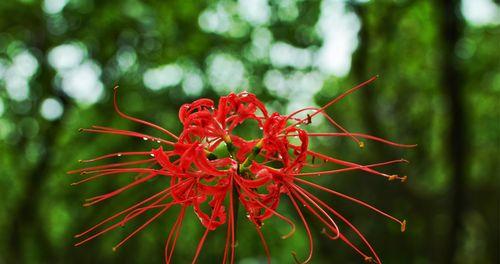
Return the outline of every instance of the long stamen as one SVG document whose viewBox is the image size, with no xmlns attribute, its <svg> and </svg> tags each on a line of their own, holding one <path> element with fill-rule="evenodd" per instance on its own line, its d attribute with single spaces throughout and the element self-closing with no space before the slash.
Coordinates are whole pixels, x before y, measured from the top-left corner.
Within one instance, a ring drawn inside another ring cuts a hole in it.
<svg viewBox="0 0 500 264">
<path fill-rule="evenodd" d="M 182 228 L 183 220 L 185 216 L 186 207 L 184 206 L 183 206 L 179 215 L 179 221 L 177 224 L 175 233 L 170 251 L 168 258 L 170 260 L 172 259 L 175 248 L 180 232 L 181 228 Z"/>
<path fill-rule="evenodd" d="M 298 263 L 304 264 L 309 263 L 312 258 L 313 252 L 313 240 L 311 232 L 309 226 L 306 221 L 304 216 L 291 193 L 288 193 L 287 194 L 300 217 L 305 227 L 309 242 L 309 254 L 306 260 L 301 262 L 297 259 L 297 255 L 296 252 L 292 252 L 292 255 L 297 264 Z"/>
<path fill-rule="evenodd" d="M 172 246 L 172 248 L 170 248 L 170 242 L 172 238 L 177 236 L 179 232 L 178 231 L 180 228 L 184 217 L 185 207 L 184 205 L 181 209 L 181 211 L 176 220 L 170 231 L 166 242 L 164 255 L 165 253 L 165 263 L 168 264 L 171 262 L 171 258 L 173 255 L 173 251 L 174 253 L 175 246 Z"/>
<path fill-rule="evenodd" d="M 233 210 L 232 197 L 230 197 L 229 214 L 229 218 L 227 222 L 226 237 L 226 239 L 224 248 L 223 259 L 222 264 L 226 264 L 227 262 L 229 247 L 234 245 L 233 243 L 233 239 L 232 235 L 233 227 L 232 228 L 234 215 Z"/>
<path fill-rule="evenodd" d="M 238 212 L 238 208 L 239 208 L 235 202 L 238 203 L 240 202 L 234 197 L 235 195 L 235 190 L 238 191 L 234 186 L 234 175 L 232 175 L 230 182 L 229 193 L 230 211 L 231 233 L 231 258 L 230 263 L 233 264 L 234 262 L 235 255 L 236 231 L 236 223 Z"/>
<path fill-rule="evenodd" d="M 279 213 L 274 210 L 261 202 L 260 201 L 257 196 L 257 195 L 254 194 L 240 182 L 239 182 L 237 177 L 236 176 L 236 181 L 239 185 L 240 188 L 245 191 L 245 194 L 247 194 L 251 201 L 255 201 L 258 204 L 290 225 L 291 229 L 289 233 L 285 235 L 282 236 L 282 239 L 286 239 L 290 237 L 295 233 L 296 229 L 295 225 L 293 221 Z M 240 196 L 241 198 L 241 194 L 240 192 Z"/>
<path fill-rule="evenodd" d="M 262 232 L 261 227 L 256 224 L 254 224 L 255 229 L 258 234 L 264 249 L 266 256 L 268 264 L 272 263 L 271 262 L 270 251 L 264 236 Z"/>
<path fill-rule="evenodd" d="M 79 234 L 75 235 L 75 239 L 85 235 L 99 227 L 110 221 L 115 219 L 121 215 L 122 215 L 133 210 L 142 205 L 154 199 L 159 196 L 169 192 L 170 188 L 162 191 L 128 208 L 119 212 L 112 216 L 104 220 L 90 228 L 83 232 Z"/>
<path fill-rule="evenodd" d="M 356 137 L 356 136 L 351 133 L 339 124 L 331 117 L 328 114 L 316 107 L 308 107 L 296 111 L 287 117 L 290 118 L 299 113 L 306 111 L 312 111 L 310 110 L 320 111 L 320 112 L 327 120 L 329 122 L 334 126 L 343 132 L 347 136 L 354 140 L 360 147 L 364 147 L 364 143 L 360 141 Z M 307 116 L 307 122 L 310 123 L 312 117 L 309 113 Z"/>
<path fill-rule="evenodd" d="M 114 163 L 103 165 L 90 167 L 76 170 L 69 171 L 66 173 L 70 174 L 74 174 L 79 173 L 86 171 L 90 171 L 102 169 L 114 168 L 119 167 L 133 165 L 142 164 L 151 162 L 155 160 L 153 157 L 152 159 L 150 159 L 135 161 L 126 162 Z"/>
<path fill-rule="evenodd" d="M 87 199 L 88 202 L 83 205 L 85 206 L 90 206 L 117 195 L 124 191 L 125 191 L 139 184 L 147 181 L 158 175 L 154 173 L 151 174 L 146 177 L 142 178 L 141 178 L 123 187 L 109 193 L 102 195 L 101 195 Z"/>
<path fill-rule="evenodd" d="M 363 242 L 369 249 L 372 253 L 376 259 L 378 263 L 382 263 L 381 262 L 378 256 L 378 255 L 372 246 L 360 231 L 349 221 L 339 213 L 327 204 L 306 190 L 304 189 L 302 190 L 314 200 L 324 207 L 329 211 L 333 213 L 336 217 L 340 219 L 345 223 L 360 237 Z M 360 254 L 366 259 L 368 256 L 360 251 L 359 249 L 355 248 L 353 248 L 357 251 L 362 253 Z M 341 239 L 345 241 L 343 237 L 341 235 Z M 352 248 L 352 246 L 354 245 L 350 244 Z"/>
<path fill-rule="evenodd" d="M 333 163 L 338 164 L 349 167 L 356 167 L 364 171 L 387 178 L 390 180 L 392 179 L 391 176 L 396 176 L 394 175 L 390 175 L 383 173 L 377 171 L 369 168 L 363 167 L 362 165 L 351 162 L 345 161 L 338 159 L 319 153 L 308 150 L 307 152 L 309 155 L 314 156 Z M 292 147 L 296 149 L 299 147 Z"/>
<path fill-rule="evenodd" d="M 100 231 L 75 244 L 75 246 L 78 246 L 83 244 L 95 238 L 116 228 L 124 225 L 126 221 L 128 221 L 140 215 L 147 210 L 143 210 L 142 212 L 136 213 L 135 214 L 112 225 Z M 105 220 L 84 232 L 76 236 L 77 238 L 87 234 L 95 229 L 100 226 L 131 210 L 137 206 L 141 204 L 145 203 L 153 198 L 155 196 L 153 196 L 140 203 L 133 206 L 128 209 L 121 212 Z M 168 198 L 169 195 L 167 194 L 153 203 L 154 204 L 158 203 L 162 201 L 167 198 Z"/>
<path fill-rule="evenodd" d="M 127 136 L 139 138 L 141 138 L 144 140 L 150 140 L 154 141 L 158 143 L 163 143 L 169 145 L 174 146 L 174 143 L 160 138 L 147 135 L 142 133 L 124 130 L 122 130 L 110 128 L 99 126 L 91 126 L 94 127 L 90 129 L 82 128 L 78 130 L 84 132 L 96 133 L 107 134 L 111 134 Z"/>
<path fill-rule="evenodd" d="M 322 107 L 306 118 L 304 118 L 297 122 L 291 125 L 284 129 L 285 130 L 291 127 L 294 127 L 302 123 L 308 119 L 308 118 L 312 118 L 329 107 L 337 102 L 346 96 L 365 86 L 374 81 L 378 78 L 378 76 L 374 76 L 372 77 L 366 81 L 344 92 L 340 95 L 326 104 Z"/>
<path fill-rule="evenodd" d="M 292 176 L 318 176 L 323 175 L 334 174 L 342 172 L 357 170 L 361 170 L 364 168 L 370 168 L 383 166 L 392 164 L 397 163 L 407 162 L 407 161 L 403 159 L 399 159 L 397 160 L 393 160 L 385 162 L 366 165 L 360 165 L 356 167 L 350 167 L 339 169 L 325 171 L 311 172 L 301 173 L 289 174 Z"/>
<path fill-rule="evenodd" d="M 80 173 L 83 174 L 87 174 L 106 173 L 108 172 L 113 173 L 153 173 L 164 176 L 174 176 L 174 173 L 164 170 L 159 169 L 143 168 L 116 168 L 114 169 L 105 169 L 90 171 L 84 171 Z M 179 174 L 175 173 L 175 176 L 179 177 L 183 177 L 185 175 L 183 174 Z"/>
<path fill-rule="evenodd" d="M 404 220 L 402 221 L 388 214 L 377 208 L 362 201 L 352 197 L 339 192 L 335 191 L 314 183 L 299 178 L 295 178 L 294 180 L 299 182 L 310 186 L 315 188 L 335 195 L 340 197 L 354 202 L 372 210 L 398 223 L 401 225 L 401 231 L 404 232 L 406 227 L 406 221 Z"/>
<path fill-rule="evenodd" d="M 289 186 L 293 188 L 295 191 L 299 193 L 304 197 L 315 207 L 326 217 L 328 221 L 325 220 L 324 224 L 328 224 L 328 227 L 334 231 L 335 235 L 334 237 L 331 237 L 331 239 L 336 239 L 340 236 L 340 232 L 339 228 L 336 223 L 326 211 L 313 200 L 304 193 L 302 189 L 294 184 L 289 184 Z M 314 214 L 322 221 L 324 220 L 323 217 L 320 217 L 315 210 L 308 205 L 306 205 L 307 203 L 300 196 L 296 195 L 297 198 Z"/>
<path fill-rule="evenodd" d="M 159 199 L 160 201 L 163 200 L 169 196 L 169 192 L 173 189 L 187 183 L 189 183 L 193 181 L 192 179 L 188 179 L 177 184 L 173 185 L 166 189 L 161 191 L 150 197 L 140 202 L 135 204 L 128 208 L 122 211 L 117 213 L 114 215 L 103 220 L 92 227 L 81 233 L 77 235 L 75 235 L 75 239 L 83 236 L 89 233 L 103 225 L 117 218 L 118 217 L 135 209 L 142 205 L 151 201 L 158 197 L 158 196 L 165 195 L 164 197 Z"/>
<path fill-rule="evenodd" d="M 103 155 L 95 158 L 83 160 L 79 160 L 79 162 L 84 163 L 93 162 L 104 159 L 116 157 L 127 156 L 133 156 L 135 155 L 142 156 L 150 155 L 151 152 L 149 151 L 144 151 L 140 152 L 120 152 Z"/>
<path fill-rule="evenodd" d="M 215 212 L 216 212 L 220 209 L 221 203 L 221 202 L 219 199 L 216 203 L 216 204 L 213 209 L 210 219 L 208 223 L 205 231 L 203 235 L 198 244 L 194 257 L 193 256 L 192 264 L 195 264 L 197 260 L 205 241 L 210 229 L 208 226 L 210 226 L 215 219 Z"/>
<path fill-rule="evenodd" d="M 79 185 L 86 182 L 89 182 L 102 177 L 104 176 L 111 175 L 121 174 L 122 173 L 112 172 L 103 172 L 105 173 L 100 173 L 86 178 L 79 181 L 73 182 L 70 185 L 74 186 Z"/>
<path fill-rule="evenodd" d="M 354 133 L 348 132 L 350 133 L 308 133 L 308 136 L 319 137 L 325 136 L 342 137 L 349 137 L 354 136 L 368 139 L 380 142 L 389 145 L 397 147 L 406 148 L 410 148 L 415 147 L 418 145 L 416 144 L 402 144 L 393 142 L 388 140 L 373 136 L 361 133 Z M 293 135 L 287 135 L 290 136 L 295 136 Z"/>
<path fill-rule="evenodd" d="M 152 222 L 160 216 L 164 214 L 171 206 L 171 204 L 167 204 L 162 210 L 149 219 L 142 225 L 136 229 L 125 238 L 112 248 L 113 250 L 114 251 L 115 251 L 128 240 L 142 230 Z"/>
<path fill-rule="evenodd" d="M 130 220 L 138 215 L 142 214 L 147 211 L 152 209 L 159 208 L 164 208 L 162 207 L 173 205 L 180 204 L 184 203 L 190 199 L 179 200 L 175 200 L 169 203 L 164 204 L 160 204 L 162 201 L 171 196 L 172 195 L 168 194 L 166 195 L 160 199 L 156 200 L 155 202 L 150 205 L 143 207 L 138 208 L 127 214 L 120 222 L 124 224 Z M 185 185 L 189 186 L 186 188 L 192 188 L 193 184 L 191 181 L 190 183 Z M 180 190 L 184 188 L 184 184 L 178 186 Z"/>
<path fill-rule="evenodd" d="M 129 120 L 149 126 L 158 130 L 172 137 L 177 140 L 179 140 L 177 136 L 171 132 L 155 124 L 130 116 L 124 113 L 120 110 L 118 106 L 117 99 L 118 86 L 115 86 L 114 89 L 114 99 L 113 97 L 114 107 L 115 111 L 122 117 Z"/>
</svg>

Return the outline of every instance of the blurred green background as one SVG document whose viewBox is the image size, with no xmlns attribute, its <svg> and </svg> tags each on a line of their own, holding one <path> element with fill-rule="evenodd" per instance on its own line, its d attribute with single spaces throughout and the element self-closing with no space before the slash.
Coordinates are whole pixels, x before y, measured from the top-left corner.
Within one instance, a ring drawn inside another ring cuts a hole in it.
<svg viewBox="0 0 500 264">
<path fill-rule="evenodd" d="M 68 186 L 78 175 L 66 175 L 66 171 L 80 167 L 77 160 L 125 150 L 146 150 L 153 145 L 124 137 L 77 133 L 78 128 L 96 124 L 147 132 L 145 128 L 120 119 L 112 110 L 112 86 L 120 84 L 120 104 L 127 113 L 152 121 L 176 132 L 181 131 L 176 112 L 180 105 L 200 97 L 216 98 L 229 92 L 247 90 L 258 95 L 270 109 L 284 113 L 309 105 L 321 105 L 341 92 L 378 73 L 381 79 L 329 109 L 329 113 L 350 131 L 367 133 L 405 143 L 418 143 L 415 149 L 398 149 L 371 142 L 362 150 L 346 138 L 313 141 L 314 148 L 342 159 L 366 163 L 378 162 L 403 157 L 412 161 L 409 165 L 388 167 L 381 170 L 409 176 L 408 183 L 402 184 L 359 172 L 325 177 L 321 183 L 371 203 L 409 222 L 407 232 L 399 233 L 399 226 L 363 207 L 320 193 L 321 198 L 331 203 L 363 231 L 386 263 L 500 263 L 499 230 L 500 62 L 500 9 L 498 0 L 386 0 L 382 1 L 294 0 L 187 1 L 87 0 L 3 0 L 0 6 L 0 263 L 162 263 L 165 238 L 179 210 L 174 209 L 115 252 L 110 249 L 135 226 L 129 225 L 81 247 L 73 248 L 73 235 L 139 199 L 162 184 L 156 180 L 95 207 L 81 208 L 82 200 L 128 183 L 128 178 L 109 178 L 76 187 Z M 294 249 L 303 257 L 307 254 L 307 242 L 302 229 L 287 241 L 279 238 L 288 230 L 279 222 L 270 220 L 264 228 L 275 263 L 294 263 L 290 253 Z M 330 241 L 320 234 L 321 225 L 311 217 L 316 243 L 313 263 L 359 263 L 363 260 L 340 241 Z M 257 236 L 250 224 L 242 220 L 238 227 L 237 263 L 265 263 L 265 256 Z M 190 211 L 177 248 L 174 263 L 189 263 L 202 230 Z M 216 231 L 210 236 L 199 263 L 219 263 L 223 250 L 223 232 Z M 315 131 L 333 131 L 325 122 L 313 123 Z M 290 211 L 286 198 L 280 210 Z"/>
</svg>

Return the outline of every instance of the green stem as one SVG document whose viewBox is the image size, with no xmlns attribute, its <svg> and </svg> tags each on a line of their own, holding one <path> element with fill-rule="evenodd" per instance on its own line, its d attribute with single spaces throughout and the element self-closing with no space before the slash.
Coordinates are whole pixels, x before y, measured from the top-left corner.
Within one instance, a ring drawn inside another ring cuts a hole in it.
<svg viewBox="0 0 500 264">
<path fill-rule="evenodd" d="M 244 161 L 238 168 L 238 173 L 242 175 L 245 178 L 249 178 L 248 172 L 248 168 L 251 164 L 252 162 L 257 156 L 260 152 L 262 148 L 263 142 L 264 140 L 262 139 L 260 140 L 259 140 L 253 148 L 252 151 Z"/>
<path fill-rule="evenodd" d="M 233 212 L 234 238 L 235 244 L 237 244 L 237 230 L 238 216 L 239 206 L 238 191 L 238 187 L 235 185 L 233 185 L 233 190 L 232 188 L 233 196 L 232 194 Z"/>
</svg>

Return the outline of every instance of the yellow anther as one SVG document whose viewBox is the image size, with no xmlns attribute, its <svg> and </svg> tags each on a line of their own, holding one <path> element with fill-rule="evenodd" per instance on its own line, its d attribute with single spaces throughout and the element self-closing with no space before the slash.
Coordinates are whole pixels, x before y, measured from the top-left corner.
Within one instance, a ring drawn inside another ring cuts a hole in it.
<svg viewBox="0 0 500 264">
<path fill-rule="evenodd" d="M 227 142 L 232 142 L 230 136 L 227 134 L 223 136 L 223 138 L 224 142 L 229 143 Z"/>
<path fill-rule="evenodd" d="M 364 148 L 365 147 L 365 143 L 363 141 L 359 141 L 358 144 L 360 148 Z"/>
<path fill-rule="evenodd" d="M 395 180 L 399 178 L 397 175 L 390 175 L 388 178 L 389 181 Z"/>
<path fill-rule="evenodd" d="M 405 232 L 406 228 L 406 222 L 407 224 L 406 220 L 403 220 L 401 226 L 401 232 Z"/>
<path fill-rule="evenodd" d="M 262 139 L 258 141 L 255 146 L 257 148 L 261 148 L 264 142 L 264 139 Z"/>
</svg>

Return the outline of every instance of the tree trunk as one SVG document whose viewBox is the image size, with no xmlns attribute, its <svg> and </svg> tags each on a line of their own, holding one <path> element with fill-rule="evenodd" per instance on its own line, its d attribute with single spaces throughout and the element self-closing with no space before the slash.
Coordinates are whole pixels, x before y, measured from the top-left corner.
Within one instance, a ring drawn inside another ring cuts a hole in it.
<svg viewBox="0 0 500 264">
<path fill-rule="evenodd" d="M 463 33 L 463 21 L 460 11 L 460 0 L 437 0 L 438 16 L 440 19 L 438 27 L 442 38 L 441 43 L 441 79 L 440 81 L 443 93 L 447 101 L 448 123 L 447 138 L 449 147 L 448 152 L 448 161 L 451 166 L 451 179 L 449 192 L 450 206 L 450 225 L 448 241 L 448 247 L 445 252 L 445 263 L 454 263 L 459 249 L 459 238 L 461 230 L 463 230 L 463 213 L 465 209 L 465 183 L 467 167 L 466 152 L 467 145 L 466 126 L 463 97 L 463 82 L 461 73 L 458 66 L 458 60 L 455 54 L 455 48 Z"/>
</svg>

